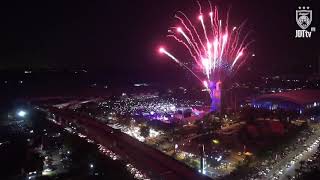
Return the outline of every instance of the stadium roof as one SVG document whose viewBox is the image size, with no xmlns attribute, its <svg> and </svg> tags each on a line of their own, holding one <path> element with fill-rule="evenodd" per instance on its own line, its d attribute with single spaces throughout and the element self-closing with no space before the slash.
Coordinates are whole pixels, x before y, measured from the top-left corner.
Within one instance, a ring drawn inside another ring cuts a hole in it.
<svg viewBox="0 0 320 180">
<path fill-rule="evenodd" d="M 304 105 L 311 104 L 315 102 L 320 102 L 320 90 L 295 90 L 297 91 L 292 91 L 279 93 L 267 94 L 259 96 L 254 100 L 258 101 L 269 100 L 283 101 L 290 102 L 300 105 Z"/>
</svg>

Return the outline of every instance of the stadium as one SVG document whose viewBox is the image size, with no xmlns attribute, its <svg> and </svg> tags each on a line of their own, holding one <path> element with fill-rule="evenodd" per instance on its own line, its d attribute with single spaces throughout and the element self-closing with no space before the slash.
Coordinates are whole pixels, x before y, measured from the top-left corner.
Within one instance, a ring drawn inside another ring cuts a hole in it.
<svg viewBox="0 0 320 180">
<path fill-rule="evenodd" d="M 320 113 L 315 113 L 319 111 L 320 103 L 320 91 L 318 90 L 298 90 L 296 91 L 283 92 L 279 93 L 267 94 L 259 96 L 252 100 L 252 106 L 255 108 L 260 108 L 272 110 L 281 109 L 300 112 L 298 113 L 302 114 L 308 114 L 313 113 L 314 115 Z"/>
</svg>

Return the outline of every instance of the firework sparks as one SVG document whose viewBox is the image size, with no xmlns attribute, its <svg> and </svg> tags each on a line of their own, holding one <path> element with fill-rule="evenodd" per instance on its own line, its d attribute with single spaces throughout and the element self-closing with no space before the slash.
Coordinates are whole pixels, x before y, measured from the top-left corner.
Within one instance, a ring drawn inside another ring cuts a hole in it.
<svg viewBox="0 0 320 180">
<path fill-rule="evenodd" d="M 192 73 L 197 79 L 201 81 L 200 77 L 188 67 L 184 64 L 180 62 L 177 58 L 167 51 L 162 47 L 159 48 L 159 53 L 163 54 L 162 53 L 167 55 L 169 57 L 174 61 L 179 64 L 179 65 L 183 67 Z"/>
<path fill-rule="evenodd" d="M 185 67 L 203 83 L 204 82 L 219 81 L 239 68 L 239 67 L 246 58 L 246 52 L 248 45 L 252 42 L 246 43 L 247 35 L 241 38 L 241 33 L 242 25 L 238 27 L 234 26 L 230 28 L 228 26 L 228 13 L 226 21 L 223 21 L 219 15 L 217 7 L 212 7 L 210 2 L 210 12 L 206 13 L 203 13 L 200 3 L 198 3 L 200 11 L 196 23 L 193 23 L 183 12 L 179 11 L 175 16 L 181 24 L 181 26 L 175 27 L 170 31 L 168 37 L 172 38 L 187 48 L 190 55 L 196 64 L 196 67 L 187 67 L 184 62 L 179 61 L 175 56 L 163 48 L 159 49 L 160 53 L 165 54 L 180 65 Z"/>
<path fill-rule="evenodd" d="M 180 63 L 180 61 L 171 54 L 165 50 L 165 49 L 161 47 L 160 49 L 159 47 L 159 52 L 162 53 L 164 53 L 165 54 L 177 63 L 181 64 Z"/>
<path fill-rule="evenodd" d="M 221 102 L 221 81 L 223 81 L 225 77 L 232 75 L 245 61 L 248 53 L 246 53 L 248 47 L 253 41 L 247 43 L 248 34 L 242 37 L 242 30 L 244 23 L 239 26 L 234 26 L 230 28 L 228 25 L 229 13 L 226 13 L 226 20 L 223 20 L 223 16 L 218 11 L 217 7 L 213 7 L 209 1 L 210 9 L 209 13 L 204 13 L 199 2 L 198 1 L 199 9 L 199 13 L 198 17 L 195 17 L 196 22 L 194 23 L 189 19 L 187 15 L 180 11 L 178 11 L 175 17 L 179 22 L 180 26 L 170 28 L 168 37 L 172 38 L 185 47 L 188 51 L 194 62 L 192 67 L 188 67 L 186 63 L 177 59 L 174 55 L 162 47 L 159 50 L 159 52 L 166 55 L 193 74 L 209 92 L 211 99 L 211 110 L 220 112 Z"/>
</svg>

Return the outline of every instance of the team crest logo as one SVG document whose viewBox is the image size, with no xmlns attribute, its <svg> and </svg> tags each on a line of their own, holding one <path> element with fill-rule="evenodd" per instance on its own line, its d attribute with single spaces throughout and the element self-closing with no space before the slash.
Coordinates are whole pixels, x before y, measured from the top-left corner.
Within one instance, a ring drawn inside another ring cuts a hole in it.
<svg viewBox="0 0 320 180">
<path fill-rule="evenodd" d="M 300 28 L 304 30 L 308 28 L 310 25 L 312 21 L 312 10 L 309 10 L 309 7 L 304 7 L 304 6 L 303 7 L 299 7 L 298 6 L 299 10 L 296 10 L 296 21 Z"/>
</svg>

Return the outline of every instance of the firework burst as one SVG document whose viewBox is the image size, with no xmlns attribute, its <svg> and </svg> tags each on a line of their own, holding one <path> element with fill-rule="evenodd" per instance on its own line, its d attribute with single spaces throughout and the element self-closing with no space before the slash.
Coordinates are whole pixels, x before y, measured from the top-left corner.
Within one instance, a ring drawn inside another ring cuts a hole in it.
<svg viewBox="0 0 320 180">
<path fill-rule="evenodd" d="M 221 83 L 225 77 L 233 75 L 237 70 L 244 63 L 248 56 L 248 46 L 254 41 L 248 41 L 249 33 L 243 34 L 242 30 L 245 23 L 240 24 L 240 26 L 229 27 L 229 11 L 225 15 L 227 19 L 223 20 L 223 16 L 220 15 L 217 7 L 213 7 L 209 1 L 209 12 L 203 12 L 200 4 L 198 1 L 199 9 L 199 13 L 197 18 L 193 18 L 196 22 L 191 21 L 185 13 L 178 11 L 174 16 L 180 24 L 179 26 L 169 28 L 167 36 L 175 40 L 187 49 L 194 62 L 192 67 L 188 67 L 186 61 L 181 61 L 177 58 L 169 51 L 163 47 L 159 47 L 159 52 L 166 55 L 181 66 L 193 74 L 209 92 L 211 99 L 211 110 L 220 112 L 221 100 Z"/>
<path fill-rule="evenodd" d="M 167 36 L 175 40 L 187 49 L 195 64 L 193 67 L 188 67 L 185 62 L 181 61 L 163 47 L 159 48 L 159 52 L 165 54 L 174 61 L 188 70 L 198 79 L 203 83 L 206 84 L 213 81 L 219 81 L 235 72 L 247 58 L 246 50 L 252 41 L 247 42 L 249 32 L 241 38 L 242 33 L 241 33 L 244 23 L 237 27 L 236 26 L 230 27 L 228 23 L 229 13 L 226 13 L 226 20 L 222 20 L 217 7 L 213 7 L 209 1 L 210 11 L 208 12 L 203 12 L 200 3 L 198 2 L 200 11 L 195 23 L 190 20 L 187 15 L 180 11 L 176 13 L 175 17 L 181 26 L 172 27 L 168 29 L 169 34 Z"/>
</svg>

